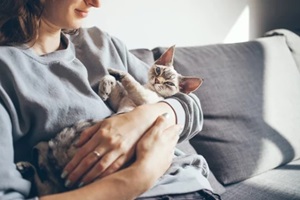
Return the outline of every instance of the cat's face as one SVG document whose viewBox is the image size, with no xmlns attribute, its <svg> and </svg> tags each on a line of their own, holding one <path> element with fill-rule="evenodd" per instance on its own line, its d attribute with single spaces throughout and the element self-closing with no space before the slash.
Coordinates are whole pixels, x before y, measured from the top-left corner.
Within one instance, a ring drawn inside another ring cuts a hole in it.
<svg viewBox="0 0 300 200">
<path fill-rule="evenodd" d="M 155 91 L 163 97 L 167 97 L 175 94 L 179 92 L 188 94 L 194 91 L 199 87 L 200 87 L 203 81 L 201 78 L 189 76 L 183 76 L 176 71 L 173 66 L 173 61 L 175 49 L 175 46 L 173 46 L 168 49 L 161 55 L 159 59 L 157 59 L 153 65 L 149 70 L 148 75 L 148 81 L 149 85 L 153 91 Z"/>
<path fill-rule="evenodd" d="M 149 80 L 148 80 L 153 90 L 154 90 L 159 94 L 164 97 L 170 96 L 175 94 L 179 92 L 179 75 L 174 69 L 172 66 L 167 66 L 154 64 L 150 69 L 148 73 Z"/>
</svg>

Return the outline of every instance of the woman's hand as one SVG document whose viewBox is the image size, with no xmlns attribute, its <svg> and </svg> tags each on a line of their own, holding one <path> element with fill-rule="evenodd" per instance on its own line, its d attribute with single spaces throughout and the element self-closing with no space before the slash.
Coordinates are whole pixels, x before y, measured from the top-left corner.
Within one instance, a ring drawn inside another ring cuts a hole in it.
<svg viewBox="0 0 300 200">
<path fill-rule="evenodd" d="M 84 187 L 70 191 L 66 193 L 60 193 L 53 195 L 39 198 L 44 200 L 49 199 L 53 199 L 57 200 L 62 199 L 83 199 L 88 197 L 90 199 L 99 199 L 99 196 L 105 199 L 134 199 L 153 186 L 159 177 L 163 175 L 170 165 L 174 154 L 174 149 L 179 137 L 180 127 L 179 125 L 169 126 L 168 118 L 159 116 L 151 128 L 150 127 L 138 142 L 136 148 L 136 161 L 130 166 L 95 182 Z"/>
<path fill-rule="evenodd" d="M 68 187 L 76 183 L 80 186 L 91 182 L 98 177 L 107 175 L 119 169 L 122 165 L 133 157 L 135 145 L 141 135 L 132 127 L 136 126 L 133 121 L 130 120 L 130 114 L 120 114 L 106 119 L 89 128 L 83 132 L 78 143 L 77 144 L 78 150 L 71 161 L 63 170 L 69 174 L 67 178 L 66 185 Z"/>
<path fill-rule="evenodd" d="M 168 127 L 167 125 L 166 118 L 162 116 L 159 116 L 156 121 L 154 125 L 148 130 L 138 143 L 136 152 L 137 156 L 136 159 L 136 163 L 141 164 L 148 167 L 148 171 L 151 171 L 151 177 L 155 178 L 153 183 L 161 176 L 162 176 L 169 167 L 172 161 L 174 154 L 174 150 L 179 138 L 179 134 L 182 130 L 182 127 L 179 125 L 175 125 Z"/>
<path fill-rule="evenodd" d="M 69 187 L 75 184 L 81 186 L 91 182 L 97 178 L 106 176 L 116 171 L 132 158 L 135 151 L 136 144 L 139 139 L 154 122 L 158 115 L 161 115 L 163 111 L 171 112 L 170 116 L 171 120 L 166 120 L 168 125 L 175 124 L 174 114 L 168 104 L 161 103 L 139 107 L 132 111 L 127 113 L 118 115 L 108 118 L 89 128 L 83 132 L 78 143 L 77 142 L 78 150 L 72 160 L 68 163 L 63 172 L 62 177 L 67 177 L 65 185 Z"/>
</svg>

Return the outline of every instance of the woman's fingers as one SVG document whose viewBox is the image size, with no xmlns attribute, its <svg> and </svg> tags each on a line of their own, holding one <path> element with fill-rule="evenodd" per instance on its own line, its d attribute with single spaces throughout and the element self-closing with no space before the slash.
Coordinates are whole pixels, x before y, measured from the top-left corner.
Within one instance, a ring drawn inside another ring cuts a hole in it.
<svg viewBox="0 0 300 200">
<path fill-rule="evenodd" d="M 126 164 L 127 165 L 128 165 L 132 164 L 130 162 L 125 163 L 127 162 L 125 161 L 127 161 L 132 157 L 133 153 L 133 150 L 131 153 L 122 155 L 103 172 L 99 177 L 100 178 L 102 178 L 115 172 L 122 168 L 125 164 L 126 163 Z"/>
<path fill-rule="evenodd" d="M 182 130 L 182 126 L 180 125 L 174 125 L 166 129 L 165 130 L 163 133 L 165 137 L 166 137 L 171 140 L 169 141 L 174 143 L 171 144 L 173 144 L 175 148 L 175 146 L 177 143 L 179 139 L 179 136 Z"/>
<path fill-rule="evenodd" d="M 100 154 L 100 152 L 98 157 L 98 152 L 91 152 L 79 163 L 81 164 L 77 166 L 69 175 L 66 180 L 65 185 L 66 187 L 70 187 L 77 183 L 78 183 L 84 173 L 85 174 L 89 170 L 97 163 L 99 159 Z"/>
<path fill-rule="evenodd" d="M 99 129 L 101 125 L 101 122 L 98 122 L 98 123 L 84 130 L 81 134 L 79 139 L 74 146 L 79 147 L 86 143 Z"/>
<path fill-rule="evenodd" d="M 163 116 L 159 116 L 153 126 L 146 133 L 139 142 L 137 146 L 137 160 L 144 161 L 153 165 L 153 170 L 156 170 L 160 174 L 165 171 L 170 164 L 172 159 L 175 146 L 179 138 L 179 134 L 181 130 L 181 125 L 174 125 L 170 127 L 166 128 L 166 120 Z"/>
<path fill-rule="evenodd" d="M 113 134 L 108 137 L 103 136 L 106 134 L 112 134 L 109 132 L 105 132 L 104 130 L 100 130 L 95 134 L 93 136 L 87 143 L 82 146 L 67 165 L 64 170 L 63 175 L 67 174 L 66 186 L 70 186 L 77 183 L 83 181 L 80 185 L 85 184 L 93 180 L 100 175 L 116 160 L 123 154 L 127 151 L 126 149 L 128 148 L 124 142 L 121 134 Z M 117 168 L 116 165 L 111 168 Z"/>
<path fill-rule="evenodd" d="M 146 139 L 150 140 L 154 140 L 158 138 L 166 128 L 168 124 L 167 123 L 168 114 L 164 114 L 164 115 L 159 116 L 156 120 L 154 124 L 146 133 L 142 138 L 141 140 L 146 140 Z M 153 141 L 149 143 L 151 144 Z M 151 147 L 150 145 L 149 147 Z"/>
<path fill-rule="evenodd" d="M 114 151 L 111 152 L 106 154 L 98 161 L 96 163 L 82 179 L 79 185 L 80 186 L 87 184 L 99 177 L 103 177 L 104 175 L 104 173 L 108 173 L 108 169 L 110 173 L 116 171 L 122 167 L 122 161 L 118 161 L 119 158 L 121 158 L 121 160 L 124 160 L 123 156 L 119 156 L 119 154 Z"/>
<path fill-rule="evenodd" d="M 80 186 L 81 185 L 86 184 L 91 182 L 97 178 L 101 178 L 113 173 L 120 169 L 122 167 L 123 167 L 126 162 L 127 161 L 131 158 L 135 150 L 131 150 L 125 154 L 124 153 L 124 146 L 123 148 L 120 142 L 121 146 L 116 149 L 112 149 L 104 155 L 100 159 L 93 167 L 81 180 Z"/>
<path fill-rule="evenodd" d="M 78 150 L 72 159 L 65 167 L 61 176 L 63 178 L 68 177 L 67 183 L 68 182 L 77 180 L 84 174 L 80 172 L 84 171 L 82 170 L 77 169 L 75 174 L 74 171 L 78 166 L 80 164 L 86 167 L 87 163 L 91 163 L 91 161 L 86 159 L 92 157 L 87 155 L 91 154 L 93 157 L 95 148 L 99 145 L 99 140 L 98 142 L 97 138 L 95 134 L 89 141 L 80 148 Z M 106 151 L 102 152 L 98 152 L 104 154 L 105 152 Z M 83 160 L 85 157 L 85 162 L 83 162 Z M 83 168 L 80 166 L 79 166 L 79 169 Z"/>
<path fill-rule="evenodd" d="M 72 159 L 65 167 L 61 176 L 63 178 L 67 177 L 75 168 L 82 159 L 97 145 L 97 141 L 93 140 L 90 140 L 99 129 L 101 125 L 101 121 L 93 126 L 89 128 L 88 128 L 82 132 L 79 139 L 76 143 L 75 145 L 77 148 L 83 145 L 85 146 L 83 147 L 78 149 L 78 150 Z M 87 144 L 88 140 L 90 142 L 92 142 Z"/>
<path fill-rule="evenodd" d="M 80 147 L 70 162 L 66 166 L 62 175 L 62 178 L 66 178 L 65 186 L 69 187 L 74 185 L 84 185 L 91 182 L 97 178 L 106 176 L 120 169 L 127 162 L 132 158 L 136 148 L 136 144 L 139 139 L 135 134 L 132 135 L 124 134 L 133 128 L 130 126 L 121 128 L 115 124 L 124 123 L 124 116 L 115 116 L 117 117 L 105 120 L 84 131 L 77 144 Z M 156 141 L 160 144 L 164 144 L 161 140 L 165 130 L 168 125 L 167 119 L 168 115 L 164 115 L 157 118 L 155 122 L 140 140 L 145 140 L 141 146 L 145 155 L 149 152 Z M 158 146 L 154 152 L 159 153 Z"/>
</svg>

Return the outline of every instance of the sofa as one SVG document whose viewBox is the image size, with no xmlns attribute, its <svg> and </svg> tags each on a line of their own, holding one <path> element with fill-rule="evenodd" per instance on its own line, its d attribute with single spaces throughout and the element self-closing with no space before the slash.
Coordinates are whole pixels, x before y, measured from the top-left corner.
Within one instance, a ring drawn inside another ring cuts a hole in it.
<svg viewBox="0 0 300 200">
<path fill-rule="evenodd" d="M 202 46 L 176 47 L 174 62 L 174 66 L 179 73 L 186 75 L 198 76 L 204 79 L 202 86 L 194 93 L 200 98 L 204 116 L 204 129 L 189 141 L 178 144 L 178 148 L 187 153 L 197 153 L 202 155 L 206 158 L 211 171 L 209 179 L 215 192 L 220 194 L 223 200 L 293 200 L 300 199 L 300 37 L 291 31 L 284 29 L 278 29 L 267 32 L 264 37 L 245 42 L 226 44 L 221 43 Z M 167 47 L 159 47 L 152 49 L 132 49 L 131 52 L 150 65 L 165 51 Z"/>
</svg>

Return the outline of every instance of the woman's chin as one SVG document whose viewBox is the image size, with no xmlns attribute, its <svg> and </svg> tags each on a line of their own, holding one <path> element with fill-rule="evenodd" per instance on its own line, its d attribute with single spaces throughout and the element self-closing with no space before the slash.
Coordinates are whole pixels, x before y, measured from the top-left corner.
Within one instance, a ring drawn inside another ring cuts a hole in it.
<svg viewBox="0 0 300 200">
<path fill-rule="evenodd" d="M 74 22 L 74 23 L 70 25 L 67 29 L 70 30 L 78 29 L 82 27 L 84 23 L 84 20 L 83 19 L 79 19 L 75 21 Z"/>
</svg>

